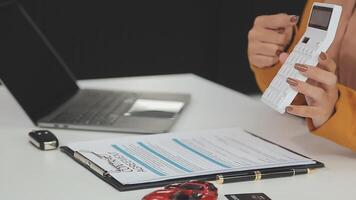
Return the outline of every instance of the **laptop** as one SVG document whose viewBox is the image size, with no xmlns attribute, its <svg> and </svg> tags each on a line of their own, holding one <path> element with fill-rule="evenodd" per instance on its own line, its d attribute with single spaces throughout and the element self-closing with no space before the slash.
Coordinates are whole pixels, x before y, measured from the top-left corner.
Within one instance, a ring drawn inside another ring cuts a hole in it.
<svg viewBox="0 0 356 200">
<path fill-rule="evenodd" d="M 191 95 L 187 94 L 165 93 L 150 93 L 126 91 L 118 91 L 91 89 L 82 89 L 76 84 L 76 80 L 70 71 L 66 64 L 20 4 L 13 2 L 6 4 L 0 5 L 0 24 L 1 28 L 0 35 L 0 79 L 34 123 L 40 127 L 120 132 L 149 133 L 160 133 L 169 131 L 189 101 Z"/>
</svg>

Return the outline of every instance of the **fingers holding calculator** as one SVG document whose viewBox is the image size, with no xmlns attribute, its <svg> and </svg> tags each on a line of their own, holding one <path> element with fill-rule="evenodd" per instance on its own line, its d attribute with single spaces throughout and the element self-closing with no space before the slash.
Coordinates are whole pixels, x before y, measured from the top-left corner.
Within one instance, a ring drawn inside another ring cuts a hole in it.
<svg viewBox="0 0 356 200">
<path fill-rule="evenodd" d="M 310 118 L 314 127 L 317 128 L 323 124 L 331 117 L 335 110 L 335 105 L 337 101 L 338 97 L 337 80 L 337 76 L 335 75 L 336 65 L 334 61 L 327 54 L 322 52 L 319 57 L 318 67 L 314 67 L 306 65 L 296 64 L 294 68 L 300 72 L 303 75 L 308 78 L 307 82 L 300 81 L 292 78 L 288 78 L 287 81 L 291 88 L 300 93 L 304 94 L 304 95 L 308 104 L 303 106 L 291 105 L 287 107 L 287 112 L 294 115 Z"/>
<path fill-rule="evenodd" d="M 290 54 L 286 59 L 262 96 L 262 101 L 269 106 L 282 114 L 283 114 L 299 92 L 304 94 L 311 99 L 306 99 L 311 106 L 312 99 L 318 101 L 319 103 L 328 104 L 329 100 L 335 96 L 333 92 L 332 97 L 328 97 L 323 91 L 329 92 L 329 90 L 322 90 L 325 86 L 319 88 L 319 84 L 324 82 L 318 82 L 312 78 L 300 73 L 299 69 L 294 67 L 296 64 L 300 64 L 310 67 L 319 65 L 325 69 L 330 68 L 329 73 L 320 72 L 324 76 L 326 73 L 330 77 L 334 76 L 331 74 L 335 67 L 332 60 L 328 58 L 326 54 L 321 52 L 326 52 L 334 40 L 341 15 L 342 7 L 337 5 L 314 2 L 311 10 L 309 19 L 306 30 L 295 46 Z M 309 109 L 304 110 L 303 113 L 293 113 L 301 116 L 307 115 L 309 116 L 312 111 L 313 116 L 318 115 L 327 116 L 331 110 L 319 110 L 320 108 L 313 107 Z M 321 119 L 313 121 L 315 126 L 324 121 L 323 117 L 317 117 Z M 292 112 L 293 106 L 290 106 L 288 112 Z M 322 106 L 330 107 L 330 105 L 324 105 Z M 309 79 L 308 83 L 304 82 Z M 299 88 L 295 88 L 297 84 Z"/>
<path fill-rule="evenodd" d="M 298 20 L 298 17 L 294 15 L 280 14 L 270 15 L 260 16 L 256 18 L 254 24 L 253 28 L 249 31 L 248 38 L 248 56 L 250 63 L 260 68 L 272 66 L 279 61 L 279 56 L 285 49 L 291 41 L 292 37 L 293 30 L 293 26 L 297 24 Z"/>
</svg>

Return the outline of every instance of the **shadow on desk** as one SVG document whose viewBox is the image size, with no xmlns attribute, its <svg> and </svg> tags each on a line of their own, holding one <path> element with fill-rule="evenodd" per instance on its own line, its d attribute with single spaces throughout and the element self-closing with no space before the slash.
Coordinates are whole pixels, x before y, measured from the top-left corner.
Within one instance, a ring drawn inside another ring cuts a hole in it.
<svg viewBox="0 0 356 200">
<path fill-rule="evenodd" d="M 356 159 L 356 153 L 351 150 L 347 148 L 340 145 L 334 143 L 334 142 L 322 137 L 314 135 L 315 134 L 309 133 L 308 134 L 300 135 L 296 136 L 292 138 L 292 142 L 297 144 L 300 147 L 306 152 L 309 152 L 313 154 L 313 155 L 322 156 L 326 155 L 330 156 L 332 155 L 345 157 L 353 159 Z M 313 136 L 311 135 L 315 136 L 317 137 L 311 137 Z"/>
</svg>

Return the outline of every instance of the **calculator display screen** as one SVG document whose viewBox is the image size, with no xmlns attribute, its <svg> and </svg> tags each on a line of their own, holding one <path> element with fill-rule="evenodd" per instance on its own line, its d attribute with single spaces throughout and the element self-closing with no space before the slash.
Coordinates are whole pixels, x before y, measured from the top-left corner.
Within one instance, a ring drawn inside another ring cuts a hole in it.
<svg viewBox="0 0 356 200">
<path fill-rule="evenodd" d="M 326 7 L 314 6 L 312 12 L 309 23 L 309 27 L 318 28 L 318 29 L 327 30 L 329 25 L 329 24 L 333 9 L 331 8 Z"/>
</svg>

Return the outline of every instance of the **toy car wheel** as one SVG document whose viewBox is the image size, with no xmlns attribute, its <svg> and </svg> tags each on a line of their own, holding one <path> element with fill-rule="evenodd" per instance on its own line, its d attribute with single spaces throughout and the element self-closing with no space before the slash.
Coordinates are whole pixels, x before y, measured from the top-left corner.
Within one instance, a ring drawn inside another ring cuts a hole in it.
<svg viewBox="0 0 356 200">
<path fill-rule="evenodd" d="M 172 199 L 173 200 L 196 200 L 191 198 L 190 199 L 189 195 L 179 192 L 180 193 L 178 193 L 175 195 L 174 196 Z"/>
<path fill-rule="evenodd" d="M 202 196 L 202 194 L 198 193 L 193 193 L 191 197 L 192 197 L 192 200 L 200 200 Z"/>
</svg>

